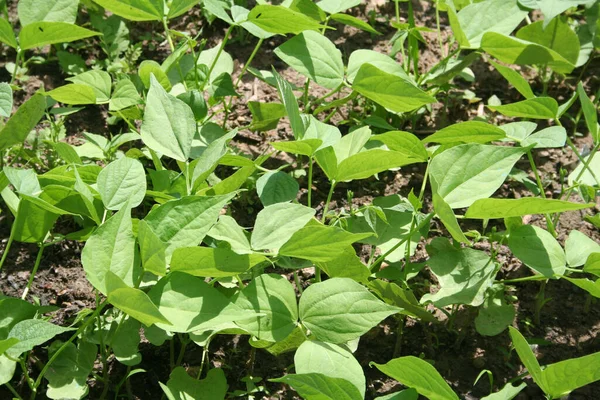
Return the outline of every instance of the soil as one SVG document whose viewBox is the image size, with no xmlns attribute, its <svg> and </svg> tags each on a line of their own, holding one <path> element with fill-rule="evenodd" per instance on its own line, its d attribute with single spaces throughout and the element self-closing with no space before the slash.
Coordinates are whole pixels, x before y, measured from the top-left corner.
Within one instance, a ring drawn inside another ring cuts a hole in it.
<svg viewBox="0 0 600 400">
<path fill-rule="evenodd" d="M 474 383 L 482 370 L 492 371 L 494 391 L 524 372 L 506 331 L 496 336 L 486 337 L 476 333 L 473 322 L 478 310 L 461 306 L 456 310 L 450 327 L 449 322 L 433 325 L 410 319 L 388 318 L 363 336 L 355 354 L 367 374 L 367 400 L 398 391 L 403 386 L 370 366 L 370 362 L 385 363 L 394 357 L 410 355 L 422 356 L 431 361 L 462 398 L 477 399 L 489 394 L 491 387 L 486 377 Z M 517 314 L 514 323 L 527 337 L 538 341 L 535 352 L 543 365 L 600 351 L 600 310 L 597 300 L 565 280 L 551 280 L 544 291 L 548 302 L 541 310 L 539 322 L 535 320 L 536 298 L 540 289 L 540 282 L 522 282 L 511 287 Z M 93 289 L 86 279 L 80 261 L 82 243 L 67 240 L 46 249 L 27 299 L 58 308 L 50 314 L 54 324 L 69 325 L 81 309 L 94 307 L 96 299 Z M 297 399 L 297 394 L 285 386 L 267 381 L 293 371 L 293 352 L 274 357 L 266 351 L 253 349 L 245 336 L 220 335 L 209 345 L 209 365 L 225 369 L 230 392 L 248 390 L 242 379 L 249 376 L 256 377 L 262 389 L 253 398 L 274 399 Z M 485 116 L 487 100 L 495 94 L 506 104 L 520 100 L 519 96 L 483 57 L 470 66 L 476 77 L 474 83 L 457 78 L 444 103 L 435 104 L 431 113 L 416 123 L 398 127 L 419 134 L 428 134 L 449 124 Z M 339 184 L 329 209 L 339 210 L 368 203 L 375 197 L 392 194 L 407 196 L 411 189 L 419 191 L 425 172 L 421 166 L 410 166 L 399 171 L 379 174 L 379 178 Z M 342 52 L 346 61 L 352 51 L 363 48 L 387 52 L 394 32 L 387 19 L 394 14 L 393 3 L 369 1 L 351 12 L 366 21 L 373 12 L 372 25 L 383 34 L 375 36 L 341 24 L 330 23 L 337 30 L 326 33 Z M 148 371 L 133 376 L 121 391 L 136 399 L 158 399 L 163 396 L 158 382 L 167 382 L 169 372 L 169 344 L 157 347 L 143 340 L 140 346 L 143 361 L 136 367 Z M 19 298 L 28 281 L 38 250 L 35 244 L 13 243 L 0 278 L 0 292 Z M 246 73 L 227 119 L 228 128 L 247 126 L 253 118 L 245 105 L 248 101 L 279 102 L 275 89 Z M 577 164 L 577 157 L 568 149 L 551 149 L 534 152 L 544 182 L 548 181 L 547 195 L 554 196 L 561 191 L 557 183 L 561 167 L 571 171 Z M 67 136 L 76 141 L 84 131 L 110 136 L 124 127 L 107 125 L 105 106 L 87 108 L 67 119 Z M 15 108 L 42 86 L 48 90 L 63 84 L 66 77 L 55 62 L 31 66 L 28 79 L 15 95 Z M 293 138 L 288 121 L 282 120 L 276 130 L 258 134 L 242 128 L 232 145 L 255 158 L 268 150 L 270 141 Z M 597 58 L 586 70 L 576 69 L 571 76 L 551 82 L 549 95 L 563 103 L 572 92 L 581 72 L 588 93 L 595 93 L 600 86 L 600 64 Z M 221 42 L 226 28 L 219 20 L 208 26 L 197 7 L 173 23 L 173 29 L 186 30 L 193 34 L 201 30 L 209 48 Z M 272 50 L 286 39 L 275 37 L 265 41 L 252 66 L 258 69 L 269 69 L 273 66 L 294 85 L 303 86 L 305 80 L 275 56 Z M 577 229 L 600 243 L 600 234 L 597 228 L 583 220 L 583 215 L 600 212 L 598 203 L 594 209 L 562 214 L 558 228 L 558 239 L 563 244 L 569 231 Z M 167 43 L 147 39 L 158 27 L 150 23 L 130 24 L 132 43 L 143 35 L 145 50 L 141 59 L 163 60 L 168 54 Z M 242 226 L 251 226 L 261 204 L 254 193 L 231 205 L 230 212 Z M 530 271 L 502 245 L 497 258 L 502 267 L 497 279 L 511 279 L 530 275 Z M 436 32 L 422 32 L 427 45 L 421 45 L 419 68 L 423 72 L 443 58 Z M 242 42 L 230 41 L 226 48 L 235 60 L 237 74 L 252 52 L 255 41 Z M 435 29 L 435 9 L 430 2 L 413 0 L 417 24 Z M 316 167 L 313 185 L 313 201 L 321 215 L 329 187 L 326 177 Z M 4 252 L 12 221 L 12 214 L 0 203 L 0 255 Z M 495 196 L 514 198 L 532 195 L 523 185 L 508 180 Z M 192 370 L 200 364 L 202 348 L 189 344 L 182 364 Z M 574 391 L 568 399 L 598 399 L 600 382 Z M 118 382 L 128 371 L 124 365 L 112 360 L 109 366 L 110 382 Z M 517 398 L 522 400 L 543 398 L 543 394 L 528 376 L 528 387 Z M 4 51 L 0 57 L 0 82 L 11 78 L 3 67 L 15 57 L 14 51 Z M 446 16 L 442 13 L 440 23 L 445 55 L 449 50 L 446 39 L 452 34 Z M 285 154 L 279 154 L 263 165 L 272 168 L 296 161 Z M 580 149 L 592 147 L 589 136 L 574 135 L 574 144 Z M 430 238 L 418 245 L 413 263 L 427 260 L 425 246 Z M 90 380 L 90 399 L 99 398 L 103 385 Z M 419 280 L 426 291 L 436 278 L 425 270 Z M 472 105 L 461 97 L 466 89 L 482 99 Z M 13 386 L 25 396 L 29 395 L 25 381 L 14 380 Z M 311 95 L 318 97 L 329 91 L 311 83 Z M 445 233 L 442 225 L 433 224 L 431 237 Z M 41 360 L 46 359 L 45 348 L 36 348 L 32 354 Z M 58 220 L 58 230 L 70 231 L 69 221 Z M 545 226 L 544 219 L 533 216 L 525 222 Z M 533 176 L 526 159 L 516 166 Z M 331 122 L 340 122 L 350 110 L 342 110 Z M 9 8 L 12 21 L 17 21 L 14 3 Z M 10 398 L 10 393 L 0 386 L 0 398 Z M 570 133 L 585 128 L 580 126 L 565 126 Z M 300 277 L 306 282 L 312 277 L 307 269 Z M 510 122 L 505 117 L 493 116 L 494 122 Z M 426 211 L 431 210 L 431 199 L 425 197 Z M 306 202 L 306 189 L 299 194 L 300 201 Z M 85 57 L 101 56 L 82 50 Z M 353 192 L 352 203 L 348 204 L 348 190 Z M 300 186 L 306 188 L 306 178 L 300 178 Z M 580 106 L 577 102 L 570 113 L 575 114 Z M 32 375 L 37 373 L 36 365 L 30 365 Z M 489 250 L 489 246 L 477 245 L 480 249 Z M 226 175 L 227 169 L 216 171 Z"/>
</svg>

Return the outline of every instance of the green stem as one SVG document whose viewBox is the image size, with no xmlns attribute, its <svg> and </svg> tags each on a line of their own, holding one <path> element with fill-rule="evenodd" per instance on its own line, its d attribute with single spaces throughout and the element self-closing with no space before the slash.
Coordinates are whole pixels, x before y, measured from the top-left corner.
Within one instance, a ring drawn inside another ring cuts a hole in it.
<svg viewBox="0 0 600 400">
<path fill-rule="evenodd" d="M 327 93 L 323 96 L 311 102 L 311 104 L 317 104 L 317 106 L 324 100 L 333 95 L 337 93 L 345 86 L 344 83 L 342 83 L 336 88 Z"/>
<path fill-rule="evenodd" d="M 527 150 L 527 154 L 530 165 L 534 173 L 536 179 L 537 185 L 540 191 L 541 196 L 545 199 L 546 197 L 545 191 L 531 152 L 531 150 Z M 548 230 L 555 238 L 557 235 L 553 220 L 549 214 L 545 214 L 546 222 Z"/>
<path fill-rule="evenodd" d="M 12 76 L 11 77 L 10 84 L 13 84 L 16 78 L 16 76 L 18 72 L 20 63 L 23 53 L 21 49 L 19 48 L 18 48 L 16 57 L 15 62 L 15 64 Z"/>
<path fill-rule="evenodd" d="M 520 278 L 508 279 L 496 281 L 496 282 L 505 284 L 532 281 L 544 280 L 548 279 L 547 277 L 540 275 L 531 275 L 533 276 L 522 277 Z"/>
<path fill-rule="evenodd" d="M 321 222 L 324 224 L 325 222 L 327 213 L 329 209 L 329 205 L 331 201 L 335 187 L 337 182 L 334 180 L 332 180 L 330 188 L 326 202 L 324 206 L 324 209 Z"/>
<path fill-rule="evenodd" d="M 231 25 L 226 32 L 222 42 L 212 63 L 208 71 L 206 79 L 206 82 L 210 81 L 210 77 L 223 50 L 228 41 L 228 39 L 235 25 Z"/>
<path fill-rule="evenodd" d="M 12 386 L 11 384 L 7 382 L 5 385 L 13 395 L 14 396 L 19 400 L 23 400 L 21 396 L 18 393 Z"/>
<path fill-rule="evenodd" d="M 251 63 L 258 52 L 264 40 L 263 38 L 260 38 L 253 51 L 244 66 L 242 70 L 235 83 L 234 87 L 236 87 L 237 88 L 243 77 L 248 67 Z"/>
<path fill-rule="evenodd" d="M 11 229 L 10 235 L 8 239 L 8 241 L 4 250 L 4 252 L 0 261 L 0 271 L 1 271 L 10 249 L 14 238 L 14 229 L 15 228 Z"/>
<path fill-rule="evenodd" d="M 308 183 L 307 204 L 310 209 L 312 206 L 312 190 L 313 170 L 313 157 L 309 155 L 309 162 Z"/>
<path fill-rule="evenodd" d="M 381 263 L 393 252 L 405 243 L 411 238 L 414 233 L 415 218 L 413 217 L 410 229 L 408 234 L 404 238 L 385 253 L 378 257 L 375 261 L 370 267 L 372 272 L 377 272 Z"/>
<path fill-rule="evenodd" d="M 394 0 L 395 4 L 395 15 L 396 23 L 400 23 L 399 3 L 399 0 Z"/>
<path fill-rule="evenodd" d="M 201 362 L 197 377 L 198 381 L 200 379 L 205 365 L 207 362 L 207 358 L 208 348 L 210 344 L 211 339 L 208 339 L 205 344 L 202 355 Z"/>
<path fill-rule="evenodd" d="M 426 168 L 422 184 L 420 191 L 419 197 L 419 201 L 422 202 L 424 197 L 426 186 L 428 180 L 429 170 L 430 163 L 428 161 Z"/>
<path fill-rule="evenodd" d="M 29 291 L 42 259 L 43 252 L 46 245 L 42 243 L 40 246 L 36 259 L 33 270 L 28 281 L 28 283 L 23 293 L 21 298 L 24 300 L 26 297 Z"/>
<path fill-rule="evenodd" d="M 162 19 L 163 26 L 171 52 L 172 54 L 175 50 L 174 44 L 169 31 L 167 18 L 166 17 Z"/>
<path fill-rule="evenodd" d="M 295 284 L 299 294 L 302 295 L 303 291 L 303 289 L 297 272 L 296 270 L 293 274 Z"/>
<path fill-rule="evenodd" d="M 176 362 L 176 366 L 178 366 L 182 363 L 185 352 L 188 342 L 187 340 L 182 340 L 180 337 L 181 346 L 179 354 Z"/>
<path fill-rule="evenodd" d="M 440 0 L 436 0 L 436 24 L 437 36 L 441 54 L 445 57 L 445 52 L 443 46 L 443 42 L 441 34 L 440 23 L 439 1 Z"/>
</svg>

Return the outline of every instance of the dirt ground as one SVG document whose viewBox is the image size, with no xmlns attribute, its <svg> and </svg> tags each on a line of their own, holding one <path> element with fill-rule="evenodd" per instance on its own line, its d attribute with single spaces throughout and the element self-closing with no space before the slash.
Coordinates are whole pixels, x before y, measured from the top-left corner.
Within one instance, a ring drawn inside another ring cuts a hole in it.
<svg viewBox="0 0 600 400">
<path fill-rule="evenodd" d="M 506 331 L 494 337 L 485 337 L 476 333 L 473 322 L 478 310 L 468 307 L 460 307 L 450 330 L 445 324 L 433 325 L 410 319 L 400 324 L 396 317 L 387 318 L 363 337 L 355 355 L 364 368 L 367 379 L 367 399 L 399 391 L 403 386 L 369 366 L 369 362 L 386 363 L 394 356 L 425 355 L 461 396 L 468 399 L 477 399 L 489 394 L 490 384 L 485 376 L 474 386 L 477 377 L 484 368 L 493 373 L 495 391 L 524 371 L 516 354 L 510 351 L 510 339 Z M 535 350 L 542 365 L 599 351 L 600 309 L 596 300 L 592 300 L 588 311 L 583 310 L 590 297 L 585 292 L 564 280 L 547 282 L 546 297 L 551 300 L 542 308 L 539 324 L 534 321 L 536 299 L 540 286 L 539 281 L 514 284 L 512 292 L 517 299 L 513 304 L 517 312 L 514 323 L 526 336 L 540 341 Z M 95 294 L 86 279 L 80 261 L 82 243 L 65 241 L 45 250 L 29 299 L 38 298 L 41 304 L 58 306 L 59 310 L 53 314 L 53 323 L 68 324 L 80 309 L 95 305 Z M 261 377 L 259 385 L 266 389 L 255 394 L 255 398 L 276 399 L 297 399 L 295 392 L 281 384 L 267 381 L 292 370 L 293 352 L 276 357 L 263 350 L 254 350 L 248 343 L 248 337 L 223 335 L 216 338 L 210 345 L 209 359 L 212 366 L 224 368 L 231 392 L 246 389 L 243 377 Z M 483 106 L 493 94 L 506 103 L 520 100 L 519 95 L 483 58 L 470 66 L 476 77 L 474 83 L 457 79 L 446 103 L 435 105 L 433 112 L 414 126 L 397 127 L 424 135 L 453 123 L 470 120 L 487 112 Z M 348 208 L 346 191 L 353 190 L 353 205 L 367 204 L 375 197 L 390 194 L 408 195 L 412 188 L 420 188 L 424 173 L 423 168 L 410 166 L 399 171 L 380 174 L 378 180 L 371 179 L 338 185 L 331 209 Z M 385 19 L 393 15 L 393 1 L 380 6 L 370 5 L 355 8 L 353 14 L 368 21 L 370 12 L 377 12 L 373 27 L 384 34 L 376 36 L 336 23 L 330 24 L 337 29 L 327 33 L 347 58 L 353 50 L 364 48 L 387 52 L 394 32 Z M 143 362 L 136 367 L 148 372 L 131 377 L 129 390 L 134 399 L 159 399 L 163 394 L 157 382 L 167 382 L 169 372 L 169 343 L 157 348 L 144 341 L 140 346 Z M 0 277 L 0 291 L 9 296 L 19 296 L 26 285 L 37 253 L 36 245 L 14 243 Z M 244 103 L 250 101 L 272 102 L 279 100 L 275 89 L 247 74 L 238 91 L 240 95 L 226 124 L 230 128 L 248 126 L 252 116 Z M 68 119 L 67 134 L 74 141 L 85 131 L 107 135 L 124 127 L 106 125 L 107 107 L 91 106 Z M 268 149 L 270 142 L 292 137 L 287 121 L 281 121 L 277 130 L 258 134 L 242 129 L 232 144 L 241 151 L 256 156 Z M 33 65 L 24 91 L 16 93 L 16 106 L 42 86 L 47 90 L 65 84 L 64 76 L 55 61 L 42 65 Z M 568 148 L 535 151 L 535 158 L 544 179 L 557 181 L 561 167 L 571 170 L 575 168 L 577 159 Z M 270 69 L 272 65 L 288 80 L 301 87 L 305 80 L 275 56 L 272 50 L 286 39 L 275 37 L 266 41 L 251 66 L 260 69 Z M 210 47 L 221 41 L 226 27 L 218 21 L 209 26 L 195 9 L 175 22 L 174 29 L 196 31 L 202 28 Z M 560 221 L 558 238 L 563 244 L 568 232 L 576 228 L 600 243 L 599 230 L 582 219 L 591 210 L 565 213 Z M 498 260 L 503 266 L 497 279 L 512 279 L 530 274 L 529 269 L 512 256 L 507 247 L 501 247 Z M 232 213 L 242 225 L 250 226 L 261 207 L 255 194 L 231 206 Z M 425 70 L 436 63 L 441 56 L 436 33 L 424 33 L 428 46 L 421 45 L 420 69 Z M 551 83 L 549 95 L 562 102 L 572 93 L 581 69 L 577 69 L 568 78 Z M 230 42 L 225 49 L 235 60 L 237 74 L 250 55 L 255 43 L 253 38 L 248 43 Z M 435 10 L 428 1 L 414 1 L 417 24 L 435 29 Z M 319 205 L 317 212 L 321 214 L 329 183 L 317 167 L 315 171 L 313 198 Z M 584 82 L 590 94 L 599 88 L 600 63 L 597 59 L 587 67 Z M 508 180 L 495 196 L 514 198 L 531 195 L 522 184 Z M 4 250 L 13 219 L 2 203 L 0 217 L 0 255 Z M 600 383 L 575 390 L 568 398 L 594 400 L 600 397 Z M 184 366 L 194 367 L 200 364 L 202 348 L 189 345 L 183 360 Z M 169 52 L 166 43 L 155 42 L 156 51 L 145 51 L 142 59 L 163 60 Z M 143 33 L 162 29 L 150 23 L 131 24 L 132 42 Z M 542 392 L 527 378 L 528 387 L 518 396 L 520 400 L 544 398 Z M 14 60 L 14 51 L 4 51 L 0 57 L 0 81 L 10 80 L 3 64 Z M 110 364 L 111 382 L 118 382 L 126 372 L 126 367 L 115 361 Z M 458 96 L 468 88 L 482 99 L 472 105 Z M 275 167 L 294 160 L 284 155 L 266 162 L 265 167 Z M 427 259 L 424 242 L 419 245 L 413 261 L 419 262 Z M 443 39 L 452 34 L 448 22 L 442 12 L 441 25 Z M 103 385 L 91 383 L 90 399 L 99 398 Z M 577 136 L 574 141 L 578 148 L 590 147 L 590 138 Z M 314 85 L 310 93 L 317 97 L 328 91 Z M 430 236 L 445 234 L 442 226 L 434 225 Z M 33 352 L 36 357 L 45 359 L 45 348 L 36 348 Z M 532 175 L 526 159 L 516 166 Z M 69 221 L 59 221 L 59 230 L 70 231 Z M 436 281 L 425 269 L 418 279 Z M 14 386 L 27 393 L 24 381 L 14 381 Z M 560 188 L 554 183 L 546 189 L 551 195 Z M 543 219 L 532 217 L 531 223 L 545 226 Z M 10 398 L 10 394 L 0 387 L 0 398 Z M 431 211 L 431 198 L 425 198 L 425 204 Z M 509 120 L 497 117 L 495 122 L 504 123 Z M 306 188 L 307 182 L 301 177 L 300 186 Z M 89 53 L 82 55 L 91 58 L 101 55 Z M 37 373 L 36 365 L 30 365 L 33 375 Z M 306 191 L 300 193 L 300 200 L 305 201 Z M 569 133 L 577 128 L 566 124 Z M 15 18 L 14 4 L 10 11 Z M 571 113 L 580 106 L 575 104 Z"/>
</svg>

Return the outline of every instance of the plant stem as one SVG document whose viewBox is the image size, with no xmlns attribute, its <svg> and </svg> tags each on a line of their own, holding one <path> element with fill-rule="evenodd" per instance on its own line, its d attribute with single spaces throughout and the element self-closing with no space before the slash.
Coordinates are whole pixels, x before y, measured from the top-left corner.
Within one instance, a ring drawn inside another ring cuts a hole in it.
<svg viewBox="0 0 600 400">
<path fill-rule="evenodd" d="M 531 152 L 531 150 L 527 150 L 527 154 L 530 164 L 535 176 L 538 188 L 539 188 L 541 197 L 545 199 L 546 197 L 545 191 Z M 548 230 L 555 238 L 557 236 L 554 224 L 549 214 L 545 214 L 546 222 Z"/>
<path fill-rule="evenodd" d="M 508 279 L 496 281 L 496 282 L 505 284 L 523 282 L 530 281 L 545 280 L 549 279 L 547 277 L 540 275 L 531 275 L 533 276 L 522 277 L 520 278 Z"/>
<path fill-rule="evenodd" d="M 17 51 L 16 59 L 15 60 L 15 64 L 12 76 L 11 77 L 10 84 L 13 84 L 15 80 L 19 69 L 19 65 L 23 54 L 22 49 L 21 51 L 20 46 Z"/>
<path fill-rule="evenodd" d="M 4 252 L 0 261 L 0 271 L 1 271 L 5 261 L 7 257 L 13 241 L 14 235 L 14 229 L 11 229 L 11 232 L 9 236 L 8 241 L 4 250 Z"/>
<path fill-rule="evenodd" d="M 5 385 L 14 396 L 19 400 L 23 400 L 22 398 L 18 393 L 12 386 L 8 381 Z"/>
<path fill-rule="evenodd" d="M 260 38 L 253 51 L 248 59 L 245 64 L 242 70 L 235 83 L 234 87 L 237 88 L 237 87 L 241 81 L 248 67 L 251 63 L 259 50 L 264 40 L 263 38 Z"/>
<path fill-rule="evenodd" d="M 171 52 L 172 54 L 175 50 L 174 44 L 169 31 L 167 18 L 166 17 L 162 19 L 163 26 Z"/>
<path fill-rule="evenodd" d="M 379 266 L 385 259 L 387 257 L 393 252 L 405 243 L 411 238 L 414 233 L 415 218 L 413 217 L 410 229 L 406 236 L 389 250 L 385 253 L 378 257 L 375 261 L 370 267 L 372 272 L 376 272 L 379 270 Z"/>
<path fill-rule="evenodd" d="M 203 350 L 200 367 L 198 372 L 197 379 L 199 380 L 202 374 L 204 367 L 204 366 L 207 362 L 207 358 L 208 348 L 210 344 L 210 340 L 212 339 L 208 339 L 203 348 Z"/>
<path fill-rule="evenodd" d="M 229 36 L 235 25 L 231 25 L 226 32 L 224 38 L 210 67 L 207 74 L 206 81 L 206 82 L 210 81 L 210 77 L 223 50 L 228 41 Z"/>
<path fill-rule="evenodd" d="M 336 88 L 327 93 L 321 97 L 313 101 L 312 103 L 315 104 L 319 105 L 322 101 L 331 96 L 337 93 L 345 86 L 344 83 L 342 83 Z"/>
<path fill-rule="evenodd" d="M 28 281 L 28 283 L 24 291 L 23 292 L 21 299 L 25 299 L 28 293 L 33 282 L 35 276 L 40 265 L 44 249 L 46 246 L 43 242 L 40 246 L 36 259 L 33 270 Z"/>
<path fill-rule="evenodd" d="M 303 289 L 297 272 L 296 270 L 293 274 L 295 284 L 299 294 L 302 295 L 303 291 Z"/>
<path fill-rule="evenodd" d="M 312 206 L 312 190 L 313 170 L 313 157 L 309 155 L 309 162 L 308 183 L 307 204 L 307 205 L 310 209 Z"/>
<path fill-rule="evenodd" d="M 329 209 L 329 205 L 331 201 L 335 187 L 337 182 L 334 180 L 332 180 L 330 188 L 327 199 L 324 206 L 324 209 L 321 222 L 324 224 L 325 222 L 327 213 Z"/>
<path fill-rule="evenodd" d="M 421 203 L 424 197 L 427 181 L 428 180 L 429 170 L 430 163 L 428 161 L 426 168 L 422 184 L 420 191 L 419 198 L 419 200 Z"/>
<path fill-rule="evenodd" d="M 396 23 L 400 23 L 399 6 L 399 0 L 394 0 L 395 4 L 395 15 Z"/>
<path fill-rule="evenodd" d="M 436 26 L 438 42 L 440 47 L 440 51 L 443 57 L 446 57 L 443 45 L 443 42 L 441 34 L 440 23 L 439 2 L 439 0 L 436 0 Z"/>
<path fill-rule="evenodd" d="M 540 313 L 542 308 L 545 303 L 545 291 L 546 285 L 548 280 L 547 279 L 543 281 L 542 281 L 540 286 L 540 290 L 536 296 L 535 311 L 534 320 L 537 325 L 541 324 L 540 323 Z"/>
<path fill-rule="evenodd" d="M 182 340 L 180 337 L 181 346 L 179 354 L 177 360 L 175 364 L 177 366 L 181 365 L 185 352 L 188 342 L 187 340 Z"/>
</svg>

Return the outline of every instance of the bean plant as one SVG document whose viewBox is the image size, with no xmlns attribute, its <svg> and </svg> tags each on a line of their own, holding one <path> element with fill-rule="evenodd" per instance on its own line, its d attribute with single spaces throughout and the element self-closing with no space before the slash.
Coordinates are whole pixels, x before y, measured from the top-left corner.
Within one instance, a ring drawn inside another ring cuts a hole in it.
<svg viewBox="0 0 600 400">
<path fill-rule="evenodd" d="M 411 1 L 390 1 L 383 28 L 355 16 L 361 0 L 287 0 L 280 4 L 214 0 L 20 0 L 15 21 L 2 1 L 0 39 L 9 58 L 10 82 L 0 83 L 0 186 L 4 221 L 12 221 L 0 262 L 2 269 L 15 242 L 36 244 L 38 251 L 21 298 L 0 295 L 0 382 L 17 398 L 85 399 L 93 382 L 101 399 L 128 396 L 131 377 L 142 372 L 140 342 L 170 347 L 170 376 L 159 384 L 167 399 L 222 399 L 234 396 L 224 370 L 210 364 L 211 343 L 220 335 L 241 335 L 256 352 L 294 353 L 293 366 L 263 381 L 288 385 L 304 399 L 355 400 L 374 397 L 367 389 L 364 368 L 353 355 L 358 347 L 370 345 L 364 335 L 384 321 L 400 332 L 407 320 L 451 330 L 459 309 L 474 309 L 472 324 L 481 336 L 507 335 L 525 371 L 484 399 L 512 399 L 525 388 L 527 375 L 552 400 L 600 379 L 600 352 L 541 367 L 525 336 L 530 336 L 515 310 L 512 288 L 530 280 L 539 282 L 535 324 L 544 310 L 546 286 L 564 280 L 588 293 L 587 308 L 596 306 L 600 291 L 600 244 L 577 229 L 567 232 L 566 240 L 558 241 L 562 213 L 588 209 L 588 222 L 600 228 L 600 217 L 592 213 L 600 187 L 598 92 L 586 86 L 586 69 L 597 58 L 600 45 L 600 3 L 594 0 L 556 2 L 552 0 L 435 0 L 436 26 L 418 26 Z M 39 303 L 31 289 L 45 252 L 66 240 L 81 242 L 81 264 L 95 295 L 95 307 L 81 309 L 67 326 L 52 323 L 56 308 Z M 495 97 L 475 119 L 451 123 L 424 136 L 416 130 L 423 119 L 435 115 L 433 105 L 450 103 L 476 62 L 495 70 L 522 99 L 508 104 Z M 460 399 L 428 358 L 390 352 L 388 363 L 370 365 L 407 388 L 379 399 Z M 355 205 L 349 187 L 413 169 L 423 171 L 413 188 Z M 347 25 L 376 38 L 384 28 L 395 32 L 385 53 L 364 47 L 345 55 L 327 35 Z M 13 94 L 22 91 L 32 64 L 58 61 L 67 82 L 50 90 L 40 89 L 14 108 Z M 84 132 L 77 143 L 66 141 L 66 122 L 87 107 L 104 109 L 113 132 Z M 537 168 L 535 153 L 549 148 L 564 149 L 577 159 L 577 167 L 552 178 Z M 260 156 L 252 157 L 235 146 L 240 131 L 266 132 L 284 125 L 289 126 Z M 143 45 L 130 41 L 130 30 L 150 28 L 166 50 L 163 61 L 143 59 Z M 226 27 L 222 42 L 209 44 L 201 28 L 196 36 L 173 28 L 183 15 L 193 15 L 197 24 Z M 277 102 L 242 101 L 240 86 L 248 78 L 260 80 L 277 91 Z M 274 55 L 298 75 L 292 82 L 275 69 L 262 70 L 251 67 L 258 53 L 275 42 Z M 498 254 L 503 247 L 523 265 L 520 278 L 506 279 Z M 255 45 L 246 61 L 237 67 L 226 48 L 236 39 Z M 262 205 L 249 227 L 234 210 L 254 198 Z M 439 47 L 440 61 L 428 69 L 419 62 L 427 46 Z M 499 190 L 508 179 L 522 186 L 528 195 L 511 199 Z M 186 349 L 202 348 L 200 365 L 183 364 Z M 253 120 L 242 126 L 228 117 L 247 106 Z M 93 45 L 104 58 L 88 65 L 80 53 Z M 111 362 L 126 365 L 126 374 L 117 382 L 109 373 Z M 572 93 L 560 100 L 548 94 L 566 82 Z M 249 380 L 248 399 L 265 390 L 258 380 Z M 589 137 L 590 147 L 581 150 L 574 138 Z M 444 38 L 441 19 L 448 20 L 452 34 Z M 426 258 L 414 257 L 418 248 L 425 250 Z M 538 214 L 541 224 L 524 217 Z M 424 32 L 437 39 L 428 43 Z"/>
</svg>

